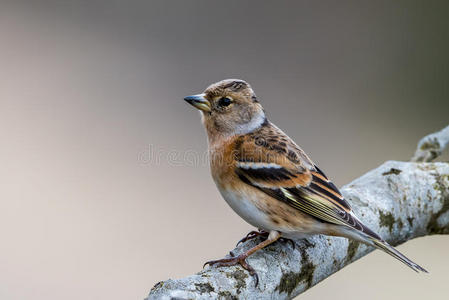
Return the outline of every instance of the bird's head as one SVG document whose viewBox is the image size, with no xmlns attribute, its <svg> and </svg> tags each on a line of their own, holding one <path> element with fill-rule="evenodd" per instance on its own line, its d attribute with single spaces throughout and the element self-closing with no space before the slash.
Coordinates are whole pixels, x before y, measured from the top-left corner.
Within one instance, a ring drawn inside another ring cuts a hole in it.
<svg viewBox="0 0 449 300">
<path fill-rule="evenodd" d="M 242 80 L 236 79 L 226 79 L 211 85 L 201 94 L 186 97 L 183 99 L 201 111 L 203 123 L 210 139 L 216 136 L 229 136 L 248 133 L 253 131 L 261 126 L 266 120 L 264 110 L 258 101 L 254 92 L 248 83 Z"/>
</svg>

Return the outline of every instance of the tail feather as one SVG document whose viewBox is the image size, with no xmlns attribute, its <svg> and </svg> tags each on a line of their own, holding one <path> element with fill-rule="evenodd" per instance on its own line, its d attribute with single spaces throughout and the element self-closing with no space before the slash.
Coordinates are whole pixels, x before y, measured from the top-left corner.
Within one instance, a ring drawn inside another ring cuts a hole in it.
<svg viewBox="0 0 449 300">
<path fill-rule="evenodd" d="M 375 247 L 383 251 L 397 259 L 412 269 L 417 272 L 423 272 L 428 273 L 428 271 L 411 260 L 404 255 L 386 242 L 380 236 L 365 225 L 355 216 L 353 215 L 355 221 L 359 228 L 353 228 L 357 230 L 352 230 L 347 233 L 347 237 L 355 239 L 367 244 Z"/>
<path fill-rule="evenodd" d="M 420 271 L 423 272 L 428 273 L 428 271 L 411 260 L 405 256 L 393 247 L 386 242 L 382 240 L 370 237 L 368 238 L 373 242 L 373 246 L 385 252 L 399 260 L 409 267 L 415 271 L 419 273 Z"/>
</svg>

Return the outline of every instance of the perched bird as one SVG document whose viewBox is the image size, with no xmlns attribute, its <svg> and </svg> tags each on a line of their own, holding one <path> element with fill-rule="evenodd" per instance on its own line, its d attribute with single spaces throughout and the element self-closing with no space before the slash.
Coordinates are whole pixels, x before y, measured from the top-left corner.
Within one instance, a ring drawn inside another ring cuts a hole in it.
<svg viewBox="0 0 449 300">
<path fill-rule="evenodd" d="M 406 257 L 361 222 L 353 212 L 348 202 L 341 194 L 338 189 L 294 141 L 267 119 L 263 108 L 249 84 L 242 80 L 234 79 L 227 79 L 211 85 L 201 94 L 186 97 L 183 99 L 201 111 L 202 121 L 207 133 L 212 176 L 222 196 L 235 212 L 250 224 L 260 229 L 260 233 L 252 232 L 244 240 L 260 235 L 267 235 L 266 240 L 238 256 L 207 262 L 206 264 L 221 266 L 240 264 L 253 275 L 257 275 L 254 270 L 245 260 L 249 255 L 281 238 L 300 238 L 315 234 L 321 234 L 346 237 L 380 249 L 400 260 L 415 271 L 427 271 Z"/>
</svg>

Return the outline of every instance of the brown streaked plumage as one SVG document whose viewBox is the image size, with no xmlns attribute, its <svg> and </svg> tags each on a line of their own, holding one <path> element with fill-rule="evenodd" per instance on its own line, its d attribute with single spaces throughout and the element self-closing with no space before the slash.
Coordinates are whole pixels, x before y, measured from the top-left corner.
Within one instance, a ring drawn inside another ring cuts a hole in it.
<svg viewBox="0 0 449 300">
<path fill-rule="evenodd" d="M 407 258 L 387 243 L 379 236 L 363 224 L 353 213 L 350 206 L 333 183 L 313 162 L 297 144 L 266 118 L 264 111 L 251 87 L 245 81 L 234 79 L 227 79 L 211 85 L 202 94 L 186 97 L 185 100 L 202 111 L 202 120 L 208 136 L 211 172 L 214 180 L 221 194 L 234 211 L 249 223 L 268 234 L 268 239 L 238 257 L 210 262 L 210 264 L 225 265 L 240 264 L 255 276 L 255 271 L 244 261 L 249 255 L 282 237 L 291 238 L 303 237 L 312 234 L 323 234 L 347 237 L 378 248 L 395 257 L 416 271 L 427 271 Z"/>
</svg>

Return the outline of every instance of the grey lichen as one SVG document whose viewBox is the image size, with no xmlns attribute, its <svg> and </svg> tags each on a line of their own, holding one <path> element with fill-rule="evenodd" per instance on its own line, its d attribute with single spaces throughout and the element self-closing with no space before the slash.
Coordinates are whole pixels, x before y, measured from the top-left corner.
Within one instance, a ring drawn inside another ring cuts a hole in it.
<svg viewBox="0 0 449 300">
<path fill-rule="evenodd" d="M 206 293 L 210 293 L 216 291 L 210 283 L 195 283 L 196 291 L 197 289 L 200 293 L 201 294 Z"/>
<path fill-rule="evenodd" d="M 388 227 L 389 231 L 392 232 L 395 221 L 394 217 L 391 212 L 388 212 L 384 213 L 381 211 L 379 211 L 379 222 L 380 226 L 384 227 Z"/>
<path fill-rule="evenodd" d="M 441 216 L 449 210 L 449 175 L 435 175 L 435 179 L 436 181 L 434 185 L 434 189 L 438 191 L 440 195 L 442 207 L 439 211 L 431 215 L 427 227 L 428 232 L 431 234 L 440 234 L 449 233 L 449 228 L 446 226 L 441 226 L 438 221 Z"/>
<path fill-rule="evenodd" d="M 420 150 L 438 149 L 440 149 L 440 144 L 436 138 L 434 138 L 430 140 L 426 142 L 425 142 L 420 146 Z"/>
<path fill-rule="evenodd" d="M 346 259 L 347 262 L 351 262 L 355 255 L 360 244 L 359 242 L 352 240 L 348 240 L 348 245 Z"/>
<path fill-rule="evenodd" d="M 426 157 L 422 160 L 420 161 L 431 161 L 438 157 L 441 153 L 441 148 L 440 144 L 436 138 L 434 138 L 424 143 L 418 148 L 424 153 L 426 153 Z"/>
<path fill-rule="evenodd" d="M 449 144 L 449 126 L 448 126 L 437 132 L 428 135 L 423 138 L 419 141 L 417 149 L 411 161 L 416 162 L 428 162 L 432 161 L 439 156 L 440 156 L 443 151 Z"/>
<path fill-rule="evenodd" d="M 308 255 L 303 255 L 302 258 L 301 262 L 302 268 L 301 266 L 301 271 L 299 274 L 300 276 L 306 284 L 307 289 L 311 287 L 313 282 L 313 278 L 316 267 L 313 263 L 309 258 Z"/>
<path fill-rule="evenodd" d="M 301 272 L 297 273 L 290 271 L 283 274 L 278 285 L 278 286 L 274 289 L 280 293 L 286 292 L 290 296 L 296 287 L 301 283 L 305 283 L 307 289 L 311 287 L 313 282 L 313 278 L 316 267 L 311 261 L 306 251 L 305 247 L 300 248 L 301 254 Z"/>
<path fill-rule="evenodd" d="M 248 275 L 246 271 L 239 269 L 231 273 L 226 273 L 226 276 L 235 280 L 236 282 L 234 286 L 237 291 L 237 293 L 240 293 L 241 289 L 245 289 L 246 287 L 246 278 L 248 278 Z"/>
<path fill-rule="evenodd" d="M 383 173 L 382 174 L 383 176 L 390 175 L 399 175 L 402 171 L 400 169 L 392 168 L 390 170 Z"/>
<path fill-rule="evenodd" d="M 405 226 L 404 225 L 401 218 L 398 218 L 397 223 L 399 231 L 400 230 L 403 230 L 401 229 Z"/>
<path fill-rule="evenodd" d="M 303 279 L 303 274 L 301 273 L 288 272 L 284 274 L 283 275 L 279 283 L 279 284 L 275 290 L 279 291 L 279 293 L 283 293 L 284 292 L 288 293 L 289 296 L 297 286 Z"/>
<path fill-rule="evenodd" d="M 237 297 L 233 295 L 228 291 L 220 291 L 218 294 L 218 298 L 221 300 L 238 300 L 238 297 Z"/>
<path fill-rule="evenodd" d="M 286 292 L 290 296 L 299 283 L 304 282 L 307 289 L 311 287 L 313 279 L 313 274 L 315 270 L 315 266 L 310 262 L 302 266 L 301 272 L 297 273 L 291 272 L 286 272 L 281 278 L 279 284 L 275 290 L 281 293 Z"/>
</svg>

